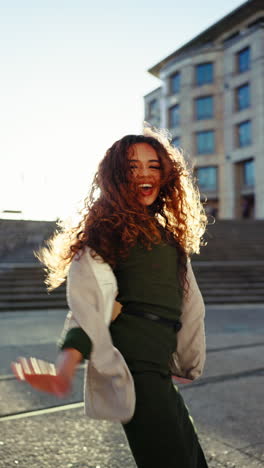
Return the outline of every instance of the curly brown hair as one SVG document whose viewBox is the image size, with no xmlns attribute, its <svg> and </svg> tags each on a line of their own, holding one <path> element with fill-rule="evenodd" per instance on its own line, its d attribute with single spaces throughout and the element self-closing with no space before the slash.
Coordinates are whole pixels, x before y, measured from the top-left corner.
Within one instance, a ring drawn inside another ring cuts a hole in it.
<svg viewBox="0 0 264 468">
<path fill-rule="evenodd" d="M 166 132 L 146 127 L 141 135 L 128 135 L 115 142 L 107 151 L 94 177 L 89 195 L 84 199 L 84 206 L 80 211 L 81 219 L 77 226 L 70 226 L 62 221 L 58 223 L 58 228 L 51 239 L 47 240 L 47 246 L 34 254 L 45 266 L 47 276 L 45 281 L 49 291 L 53 290 L 65 280 L 69 266 L 75 254 L 81 252 L 85 246 L 89 246 L 93 257 L 99 256 L 114 268 L 119 258 L 125 259 L 131 247 L 139 242 L 150 250 L 153 244 L 160 243 L 164 234 L 168 242 L 174 243 L 179 252 L 179 261 L 181 268 L 180 280 L 184 290 L 186 275 L 186 259 L 193 253 L 199 253 L 200 247 L 207 222 L 207 218 L 193 176 L 193 170 L 188 167 L 181 151 L 172 146 Z M 138 196 L 138 185 L 133 182 L 129 165 L 129 155 L 136 143 L 147 143 L 156 151 L 161 167 L 161 183 L 159 195 L 154 203 L 150 208 L 139 203 Z"/>
</svg>

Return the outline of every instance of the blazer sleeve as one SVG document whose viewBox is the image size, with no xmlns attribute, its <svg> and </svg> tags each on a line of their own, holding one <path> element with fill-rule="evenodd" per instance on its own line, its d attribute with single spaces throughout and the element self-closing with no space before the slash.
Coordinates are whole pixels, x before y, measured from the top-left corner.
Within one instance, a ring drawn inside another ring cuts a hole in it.
<svg viewBox="0 0 264 468">
<path fill-rule="evenodd" d="M 64 342 L 67 336 L 68 332 L 75 328 L 81 328 L 85 332 L 84 323 L 87 314 L 93 310 L 97 301 L 96 298 L 96 292 L 97 286 L 92 275 L 90 264 L 87 260 L 85 253 L 83 253 L 79 259 L 79 255 L 75 255 L 70 266 L 67 277 L 66 288 L 66 292 L 67 302 L 70 309 L 67 314 L 61 334 L 57 343 L 59 348 L 63 347 Z"/>
<path fill-rule="evenodd" d="M 115 289 L 112 280 L 113 274 L 108 265 L 99 261 L 94 264 L 88 248 L 81 255 L 73 258 L 68 272 L 66 294 L 67 292 L 67 300 L 70 310 L 66 319 L 60 342 L 65 338 L 67 332 L 74 327 L 80 327 L 91 340 L 92 350 L 90 358 L 99 372 L 110 372 L 115 360 L 115 353 L 108 327 L 111 320 L 111 315 L 105 306 L 109 305 L 108 309 L 112 311 L 115 295 Z"/>
<path fill-rule="evenodd" d="M 177 347 L 173 357 L 172 371 L 175 375 L 186 379 L 193 380 L 201 376 L 204 368 L 206 351 L 205 332 L 204 320 L 205 316 L 205 309 L 204 302 L 193 272 L 190 260 L 187 261 L 187 279 L 189 284 L 189 288 L 187 294 L 183 299 L 181 319 L 182 327 L 177 336 Z"/>
</svg>

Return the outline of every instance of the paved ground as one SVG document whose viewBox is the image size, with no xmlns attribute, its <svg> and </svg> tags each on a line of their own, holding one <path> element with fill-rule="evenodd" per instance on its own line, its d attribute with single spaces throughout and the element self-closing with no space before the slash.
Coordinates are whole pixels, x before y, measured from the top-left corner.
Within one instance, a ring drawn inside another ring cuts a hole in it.
<svg viewBox="0 0 264 468">
<path fill-rule="evenodd" d="M 19 355 L 32 355 L 53 361 L 56 355 L 55 343 L 61 328 L 65 311 L 5 312 L 0 315 L 0 415 L 0 467 L 23 467 L 134 468 L 135 466 L 121 428 L 118 424 L 88 420 L 83 415 L 82 403 L 67 406 L 71 403 L 82 401 L 82 368 L 78 371 L 73 391 L 69 399 L 61 400 L 33 391 L 28 385 L 19 383 L 10 376 L 9 363 Z M 264 466 L 264 419 L 263 396 L 264 372 L 263 358 L 264 344 L 264 305 L 259 305 L 241 306 L 215 306 L 207 307 L 206 327 L 208 352 L 204 376 L 195 383 L 187 386 L 180 386 L 181 391 L 193 417 L 210 467 L 252 468 Z M 11 413 L 15 414 L 14 419 L 6 416 Z M 23 412 L 18 419 L 17 412 Z M 58 411 L 52 412 L 55 406 Z M 41 408 L 45 409 L 37 412 Z"/>
</svg>

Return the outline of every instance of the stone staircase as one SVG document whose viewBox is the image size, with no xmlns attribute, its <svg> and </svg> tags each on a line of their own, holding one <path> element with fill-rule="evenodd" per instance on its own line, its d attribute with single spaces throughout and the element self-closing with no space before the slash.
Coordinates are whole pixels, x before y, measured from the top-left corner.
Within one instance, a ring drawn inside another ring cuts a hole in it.
<svg viewBox="0 0 264 468">
<path fill-rule="evenodd" d="M 201 248 L 200 256 L 194 255 L 192 261 L 198 284 L 203 294 L 206 303 L 264 303 L 264 221 L 260 220 L 221 220 L 212 225 L 209 225 L 205 236 L 206 246 Z"/>
<path fill-rule="evenodd" d="M 207 304 L 234 303 L 264 303 L 264 221 L 243 220 L 239 221 L 227 221 L 223 220 L 209 226 L 205 238 L 208 244 L 200 250 L 202 254 L 193 256 L 193 266 L 200 289 Z M 30 245 L 22 248 L 21 246 L 8 255 L 1 258 L 0 267 L 0 311 L 17 310 L 67 308 L 65 293 L 65 284 L 49 294 L 47 293 L 44 283 L 44 273 L 31 251 L 37 247 Z"/>
<path fill-rule="evenodd" d="M 66 297 L 65 284 L 48 294 L 44 282 L 44 272 L 38 264 L 26 263 L 15 264 L 13 263 L 9 265 L 5 264 L 0 266 L 0 311 L 15 310 L 55 308 L 67 308 Z"/>
<path fill-rule="evenodd" d="M 207 244 L 206 246 L 201 248 L 201 252 L 199 256 L 194 256 L 192 261 L 227 261 L 231 262 L 238 261 L 264 261 L 264 220 L 252 220 L 247 219 L 243 220 L 226 220 L 216 221 L 215 224 L 208 225 L 207 230 L 204 237 Z"/>
<path fill-rule="evenodd" d="M 223 261 L 219 262 L 214 261 L 212 262 L 193 262 L 193 268 L 200 288 L 207 304 L 234 303 L 264 303 L 264 262 L 245 261 L 236 263 Z"/>
</svg>

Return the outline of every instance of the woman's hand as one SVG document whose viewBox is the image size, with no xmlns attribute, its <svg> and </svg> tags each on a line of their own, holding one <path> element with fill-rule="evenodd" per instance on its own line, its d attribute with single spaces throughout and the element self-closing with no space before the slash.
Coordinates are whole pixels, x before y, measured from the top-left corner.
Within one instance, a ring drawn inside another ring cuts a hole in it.
<svg viewBox="0 0 264 468">
<path fill-rule="evenodd" d="M 32 357 L 28 359 L 22 357 L 16 362 L 12 362 L 11 365 L 12 370 L 18 380 L 28 382 L 31 386 L 40 391 L 51 393 L 59 397 L 64 397 L 70 391 L 72 378 L 56 371 L 55 365 Z"/>
<path fill-rule="evenodd" d="M 81 353 L 77 350 L 73 348 L 68 348 L 60 352 L 55 365 L 51 363 L 31 357 L 32 358 L 27 359 L 23 357 L 18 359 L 18 362 L 13 362 L 11 365 L 13 372 L 19 381 L 26 381 L 33 387 L 38 390 L 50 393 L 63 398 L 71 389 L 72 381 L 76 368 L 83 358 Z"/>
</svg>

